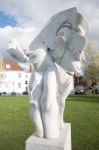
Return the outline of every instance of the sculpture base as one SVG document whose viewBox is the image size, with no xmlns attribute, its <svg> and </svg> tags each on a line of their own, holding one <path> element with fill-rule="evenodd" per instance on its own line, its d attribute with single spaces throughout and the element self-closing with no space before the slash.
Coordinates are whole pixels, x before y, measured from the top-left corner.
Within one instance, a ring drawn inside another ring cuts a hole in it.
<svg viewBox="0 0 99 150">
<path fill-rule="evenodd" d="M 64 128 L 61 130 L 60 137 L 56 139 L 49 139 L 41 138 L 34 136 L 33 135 L 29 137 L 26 141 L 26 150 L 71 150 L 71 124 L 69 123 L 65 123 Z"/>
</svg>

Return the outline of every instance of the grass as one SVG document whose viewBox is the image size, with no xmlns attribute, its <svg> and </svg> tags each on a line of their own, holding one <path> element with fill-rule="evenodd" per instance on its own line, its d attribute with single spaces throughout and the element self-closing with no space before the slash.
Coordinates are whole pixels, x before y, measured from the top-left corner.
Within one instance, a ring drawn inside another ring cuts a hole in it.
<svg viewBox="0 0 99 150">
<path fill-rule="evenodd" d="M 73 150 L 99 150 L 99 95 L 93 96 L 80 96 L 76 95 L 78 96 L 70 96 L 67 101 L 66 103 L 66 107 L 64 116 L 64 120 L 67 122 L 71 122 L 72 128 L 72 144 Z M 24 150 L 25 148 L 25 141 L 32 133 L 34 129 L 33 129 L 29 116 L 29 106 L 28 97 L 0 97 L 0 150 Z"/>
<path fill-rule="evenodd" d="M 24 147 L 25 141 L 30 135 L 33 131 L 32 130 L 32 126 L 29 117 L 29 109 L 28 98 L 26 97 L 0 97 L 0 150 L 24 150 Z"/>
<path fill-rule="evenodd" d="M 73 96 L 68 98 L 70 99 L 69 100 L 66 106 L 64 119 L 68 122 L 71 122 L 72 128 L 73 150 L 99 150 L 99 96 Z"/>
</svg>

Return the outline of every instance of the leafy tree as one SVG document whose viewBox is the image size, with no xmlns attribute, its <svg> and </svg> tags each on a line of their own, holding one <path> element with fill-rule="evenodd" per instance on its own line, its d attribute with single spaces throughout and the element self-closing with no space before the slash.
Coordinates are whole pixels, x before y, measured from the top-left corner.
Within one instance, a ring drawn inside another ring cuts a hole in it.
<svg viewBox="0 0 99 150">
<path fill-rule="evenodd" d="M 93 82 L 94 84 L 98 82 L 99 82 L 99 52 L 96 48 L 95 45 L 94 45 L 91 43 L 89 43 L 86 48 L 86 50 L 85 50 L 87 55 L 89 59 L 89 62 L 87 67 L 85 71 L 84 79 L 92 80 L 92 84 Z"/>
</svg>

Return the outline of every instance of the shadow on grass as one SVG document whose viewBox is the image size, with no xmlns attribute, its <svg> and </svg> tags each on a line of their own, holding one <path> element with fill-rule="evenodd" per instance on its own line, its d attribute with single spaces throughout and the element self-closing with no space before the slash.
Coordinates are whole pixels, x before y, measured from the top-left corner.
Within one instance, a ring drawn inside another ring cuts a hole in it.
<svg viewBox="0 0 99 150">
<path fill-rule="evenodd" d="M 99 103 L 99 95 L 70 95 L 68 98 L 69 101 L 79 102 L 77 101 L 82 102 L 86 102 Z"/>
</svg>

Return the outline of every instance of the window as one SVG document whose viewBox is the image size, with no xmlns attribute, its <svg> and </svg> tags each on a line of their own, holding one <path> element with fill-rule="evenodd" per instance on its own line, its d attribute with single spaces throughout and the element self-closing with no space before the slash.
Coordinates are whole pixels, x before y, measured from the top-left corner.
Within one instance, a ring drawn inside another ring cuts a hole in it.
<svg viewBox="0 0 99 150">
<path fill-rule="evenodd" d="M 5 74 L 4 77 L 7 78 L 7 74 Z"/>
<path fill-rule="evenodd" d="M 28 92 L 28 87 L 26 87 L 26 92 Z"/>
<path fill-rule="evenodd" d="M 5 83 L 5 87 L 8 88 L 8 83 Z"/>
<path fill-rule="evenodd" d="M 21 88 L 21 83 L 18 83 L 18 88 Z"/>
<path fill-rule="evenodd" d="M 5 64 L 2 63 L 4 62 L 0 62 L 0 70 L 4 70 L 5 68 Z"/>
<path fill-rule="evenodd" d="M 21 73 L 18 73 L 18 78 L 21 78 Z"/>
<path fill-rule="evenodd" d="M 4 78 L 6 76 L 4 74 L 0 74 L 0 78 Z"/>
<path fill-rule="evenodd" d="M 28 84 L 28 81 L 25 81 L 25 84 Z"/>
<path fill-rule="evenodd" d="M 10 69 L 12 67 L 8 64 L 6 64 L 6 69 Z"/>
</svg>

